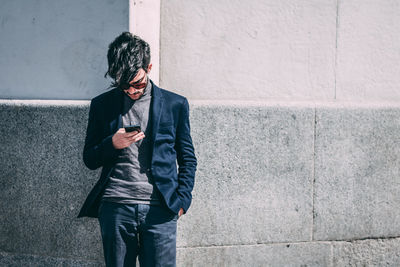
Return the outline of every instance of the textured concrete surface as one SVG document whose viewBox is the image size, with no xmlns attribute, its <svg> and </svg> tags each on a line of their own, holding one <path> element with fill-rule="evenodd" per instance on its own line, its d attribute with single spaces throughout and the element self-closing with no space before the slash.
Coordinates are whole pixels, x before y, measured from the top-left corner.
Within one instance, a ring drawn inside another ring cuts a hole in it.
<svg viewBox="0 0 400 267">
<path fill-rule="evenodd" d="M 259 107 L 223 106 L 206 105 L 192 108 L 192 128 L 194 144 L 199 161 L 193 198 L 192 207 L 187 216 L 180 217 L 178 246 L 189 246 L 245 244 L 254 244 L 275 241 L 306 241 L 311 239 L 312 206 L 313 132 L 314 111 L 310 108 L 294 108 L 271 106 Z"/>
<path fill-rule="evenodd" d="M 200 267 L 207 266 L 245 267 L 250 266 L 254 267 L 263 266 L 331 266 L 331 246 L 329 242 L 323 243 L 318 243 L 308 242 L 310 243 L 278 244 L 239 246 L 207 247 L 199 248 L 190 248 L 178 249 L 177 256 L 178 266 L 196 266 Z"/>
<path fill-rule="evenodd" d="M 243 107 L 212 107 L 204 106 L 192 108 L 192 127 L 196 150 L 200 163 L 191 211 L 180 220 L 178 246 L 225 244 L 251 244 L 270 241 L 305 241 L 311 238 L 312 198 L 311 183 L 312 169 L 313 111 L 309 108 L 255 107 L 247 109 Z M 67 107 L 10 105 L 5 104 L 1 106 L 1 141 L 4 151 L 1 156 L 1 179 L 5 181 L 2 185 L 2 203 L 14 203 L 11 210 L 8 205 L 1 205 L 1 223 L 0 248 L 9 252 L 22 251 L 33 254 L 46 252 L 53 256 L 82 255 L 81 249 L 87 246 L 91 248 L 83 254 L 92 257 L 97 257 L 100 246 L 97 223 L 92 220 L 84 221 L 73 218 L 99 173 L 86 170 L 81 161 L 81 154 L 87 117 L 87 106 L 71 106 Z"/>
<path fill-rule="evenodd" d="M 400 108 L 373 108 L 325 108 L 321 107 L 316 109 L 315 171 L 314 204 L 315 209 L 314 230 L 314 239 L 319 240 L 331 240 L 373 237 L 400 236 L 400 230 L 400 193 Z"/>
<path fill-rule="evenodd" d="M 45 255 L 55 257 L 84 257 L 88 259 L 98 258 L 101 251 L 100 232 L 96 220 L 79 219 L 75 218 L 81 205 L 89 190 L 98 178 L 98 172 L 86 169 L 81 159 L 88 109 L 87 105 L 83 106 L 48 106 L 0 105 L 0 142 L 2 149 L 0 156 L 0 192 L 0 250 L 8 252 Z"/>
<path fill-rule="evenodd" d="M 400 266 L 400 238 L 395 238 L 393 239 L 386 239 L 364 240 L 349 242 L 333 242 L 333 266 Z"/>
<path fill-rule="evenodd" d="M 400 107 L 369 106 L 319 106 L 315 109 L 313 105 L 242 102 L 221 105 L 215 103 L 199 102 L 191 105 L 192 134 L 199 163 L 192 207 L 178 222 L 178 263 L 182 266 L 222 266 L 258 266 L 268 265 L 307 266 L 329 266 L 333 258 L 337 264 L 332 266 L 363 265 L 362 255 L 370 255 L 368 262 L 397 266 L 400 247 L 398 239 L 370 240 L 366 243 L 349 243 L 336 240 L 399 236 L 399 161 Z M 0 158 L 0 264 L 19 266 L 31 261 L 38 266 L 91 266 L 103 261 L 101 240 L 97 220 L 75 218 L 88 192 L 97 179 L 99 172 L 87 170 L 82 163 L 81 156 L 88 113 L 88 102 L 27 101 L 0 101 L 0 143 L 3 149 Z M 329 243 L 336 246 L 332 255 Z"/>
<path fill-rule="evenodd" d="M 337 84 L 337 90 L 336 94 L 338 100 L 355 100 L 394 101 L 398 102 L 400 99 L 400 92 L 399 88 L 400 80 L 400 33 L 400 6 L 398 1 L 386 0 L 345 0 L 339 2 L 338 13 Z"/>
<path fill-rule="evenodd" d="M 192 99 L 268 99 L 272 98 L 297 99 L 334 99 L 334 76 L 336 37 L 336 0 L 285 0 L 281 1 L 267 0 L 250 1 L 226 0 L 217 1 L 171 0 L 161 2 L 160 73 L 160 82 L 162 86 L 174 89 Z"/>
<path fill-rule="evenodd" d="M 21 254 L 15 254 L 0 252 L 0 266 L 15 267 L 22 267 L 20 266 L 29 267 L 68 267 L 98 267 L 105 266 L 104 261 L 90 261 L 80 260 L 68 258 L 56 258 L 52 257 L 35 255 Z"/>
<path fill-rule="evenodd" d="M 108 44 L 120 33 L 128 30 L 128 0 L 60 0 L 56 1 L 46 0 L 27 1 L 23 0 L 2 0 L 0 12 L 0 34 L 1 38 L 0 47 L 0 98 L 35 99 L 89 99 L 102 92 L 109 86 L 110 82 L 102 77 L 107 69 L 107 61 L 106 56 Z"/>
</svg>

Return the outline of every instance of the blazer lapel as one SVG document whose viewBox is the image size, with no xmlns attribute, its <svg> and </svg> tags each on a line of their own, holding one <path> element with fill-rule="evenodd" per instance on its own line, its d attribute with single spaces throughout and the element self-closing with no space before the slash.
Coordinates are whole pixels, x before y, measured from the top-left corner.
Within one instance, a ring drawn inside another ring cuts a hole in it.
<svg viewBox="0 0 400 267">
<path fill-rule="evenodd" d="M 152 117 L 150 121 L 151 121 L 151 138 L 153 145 L 155 140 L 156 134 L 158 130 L 160 118 L 163 106 L 164 100 L 160 88 L 158 87 L 150 80 L 152 84 L 152 92 L 151 111 L 151 115 Z"/>
<path fill-rule="evenodd" d="M 114 133 L 120 128 L 122 127 L 122 110 L 123 94 L 124 93 L 117 89 L 114 89 L 114 96 L 111 101 L 110 105 L 112 109 L 111 112 L 113 120 L 111 120 L 110 125 L 111 132 Z"/>
</svg>

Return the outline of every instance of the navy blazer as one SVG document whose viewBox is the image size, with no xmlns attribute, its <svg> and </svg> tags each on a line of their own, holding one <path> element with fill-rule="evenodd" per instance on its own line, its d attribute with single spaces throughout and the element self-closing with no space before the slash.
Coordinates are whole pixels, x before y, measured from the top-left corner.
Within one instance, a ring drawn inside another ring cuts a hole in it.
<svg viewBox="0 0 400 267">
<path fill-rule="evenodd" d="M 186 98 L 158 87 L 152 82 L 152 97 L 150 107 L 149 125 L 151 135 L 144 138 L 151 138 L 152 153 L 150 170 L 154 179 L 155 186 L 160 192 L 163 198 L 163 203 L 176 215 L 182 207 L 185 213 L 191 204 L 192 194 L 197 163 L 190 133 L 189 112 L 189 105 Z M 83 159 L 86 166 L 92 170 L 102 167 L 102 171 L 99 179 L 89 194 L 80 211 L 78 217 L 98 217 L 98 210 L 104 190 L 120 150 L 114 148 L 112 142 L 112 136 L 122 125 L 122 116 L 123 92 L 115 88 L 92 99 L 89 112 L 89 118 L 83 154 Z"/>
</svg>

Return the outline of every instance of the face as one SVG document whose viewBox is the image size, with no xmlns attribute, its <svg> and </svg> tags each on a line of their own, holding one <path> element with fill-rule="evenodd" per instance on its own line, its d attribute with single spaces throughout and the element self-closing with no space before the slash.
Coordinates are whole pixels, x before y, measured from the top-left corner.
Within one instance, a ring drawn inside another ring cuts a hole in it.
<svg viewBox="0 0 400 267">
<path fill-rule="evenodd" d="M 129 85 L 126 85 L 125 88 L 128 88 L 123 90 L 131 99 L 136 100 L 140 98 L 142 96 L 147 85 L 148 79 L 147 73 L 143 70 L 145 69 L 140 69 L 134 78 L 130 81 Z"/>
</svg>

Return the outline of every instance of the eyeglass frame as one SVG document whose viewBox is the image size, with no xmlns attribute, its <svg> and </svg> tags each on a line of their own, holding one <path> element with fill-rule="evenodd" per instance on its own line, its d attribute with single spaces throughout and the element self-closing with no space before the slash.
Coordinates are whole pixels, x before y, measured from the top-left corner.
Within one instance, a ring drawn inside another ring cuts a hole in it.
<svg viewBox="0 0 400 267">
<path fill-rule="evenodd" d="M 130 83 L 118 86 L 123 91 L 129 90 L 131 87 L 135 89 L 142 89 L 147 87 L 149 79 L 147 73 L 145 73 L 145 74 L 141 79 L 137 81 L 132 84 Z M 146 82 L 144 83 L 139 83 L 145 78 L 146 78 Z M 137 84 L 138 83 L 140 84 Z"/>
</svg>

